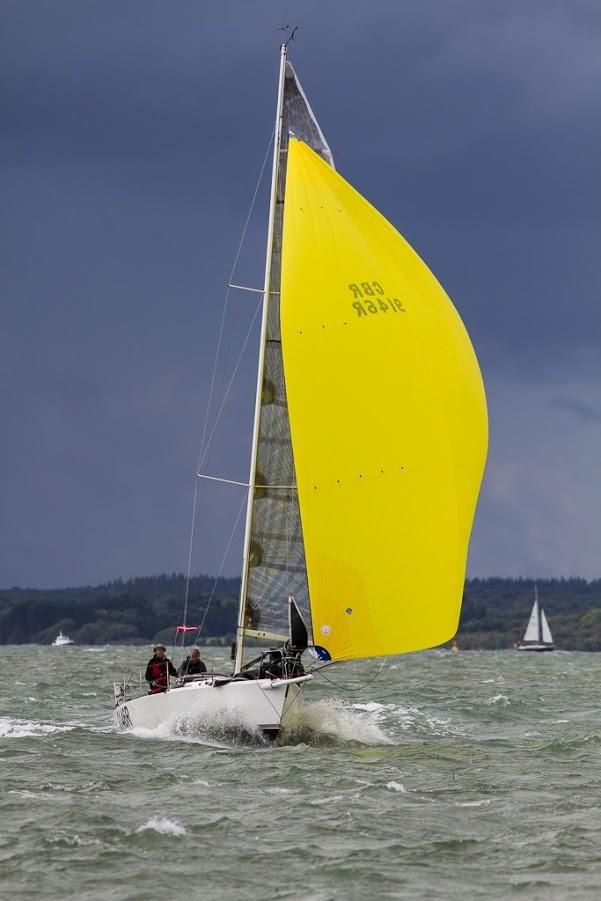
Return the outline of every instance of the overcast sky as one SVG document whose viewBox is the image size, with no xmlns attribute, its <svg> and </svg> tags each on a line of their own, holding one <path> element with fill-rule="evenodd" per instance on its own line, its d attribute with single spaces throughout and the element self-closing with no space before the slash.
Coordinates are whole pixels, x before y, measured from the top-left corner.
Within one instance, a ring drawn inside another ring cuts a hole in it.
<svg viewBox="0 0 601 901">
<path fill-rule="evenodd" d="M 193 485 L 224 290 L 273 124 L 280 24 L 300 24 L 290 55 L 335 157 L 338 170 L 393 222 L 431 266 L 463 316 L 481 363 L 489 399 L 490 454 L 470 551 L 469 575 L 601 576 L 601 188 L 601 6 L 597 0 L 365 0 L 281 2 L 162 0 L 3 0 L 0 42 L 0 301 L 1 430 L 0 586 L 58 586 L 185 569 Z M 256 355 L 251 341 L 216 438 L 208 469 L 233 478 L 246 478 Z M 237 488 L 205 491 L 192 570 L 216 572 L 242 499 Z M 265 195 L 261 193 L 237 273 L 238 281 L 259 285 L 263 266 Z M 231 296 L 219 389 L 255 313 L 254 297 Z M 227 575 L 240 572 L 240 526 L 223 567 Z"/>
</svg>

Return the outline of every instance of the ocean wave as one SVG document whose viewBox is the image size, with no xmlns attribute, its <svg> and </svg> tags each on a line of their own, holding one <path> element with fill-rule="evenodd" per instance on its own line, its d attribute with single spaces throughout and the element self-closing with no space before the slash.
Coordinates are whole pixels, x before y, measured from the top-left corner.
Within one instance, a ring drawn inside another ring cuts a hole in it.
<svg viewBox="0 0 601 901">
<path fill-rule="evenodd" d="M 220 710 L 212 712 L 208 710 L 199 715 L 189 714 L 175 716 L 154 727 L 135 727 L 127 731 L 127 735 L 132 735 L 139 738 L 192 743 L 219 749 L 228 749 L 247 744 L 265 744 L 265 739 L 259 730 L 249 724 L 240 713 Z"/>
<path fill-rule="evenodd" d="M 51 844 L 60 845 L 71 848 L 75 847 L 98 846 L 102 845 L 101 841 L 97 839 L 89 837 L 82 837 L 76 833 L 68 836 L 52 836 L 47 841 Z"/>
<path fill-rule="evenodd" d="M 455 806 L 459 807 L 468 808 L 476 808 L 490 805 L 492 803 L 492 799 L 482 799 L 484 800 L 466 801 L 461 801 L 455 802 Z"/>
<path fill-rule="evenodd" d="M 399 729 L 404 733 L 417 733 L 421 735 L 451 735 L 456 736 L 464 733 L 457 727 L 448 716 L 437 715 L 413 705 L 408 706 L 389 703 L 370 702 L 353 703 L 353 709 L 365 711 L 370 714 L 372 720 L 386 730 L 398 733 Z"/>
<path fill-rule="evenodd" d="M 153 831 L 159 834 L 177 837 L 182 836 L 186 834 L 186 829 L 178 820 L 163 816 L 154 816 L 136 830 L 136 833 L 141 833 L 147 831 Z"/>
<path fill-rule="evenodd" d="M 503 694 L 498 694 L 490 698 L 486 699 L 484 703 L 488 705 L 494 705 L 509 706 L 510 702 L 509 698 Z"/>
<path fill-rule="evenodd" d="M 13 738 L 42 737 L 51 734 L 72 731 L 74 727 L 73 725 L 32 722 L 8 717 L 0 717 L 0 738 Z"/>
<path fill-rule="evenodd" d="M 407 793 L 407 790 L 404 785 L 395 781 L 390 781 L 386 784 L 386 788 L 401 793 Z"/>
<path fill-rule="evenodd" d="M 384 745 L 393 743 L 391 739 L 375 721 L 383 706 L 377 704 L 372 708 L 367 709 L 367 705 L 352 705 L 347 702 L 330 699 L 296 705 L 290 709 L 282 724 L 282 729 L 277 740 L 277 744 L 347 744 Z"/>
</svg>

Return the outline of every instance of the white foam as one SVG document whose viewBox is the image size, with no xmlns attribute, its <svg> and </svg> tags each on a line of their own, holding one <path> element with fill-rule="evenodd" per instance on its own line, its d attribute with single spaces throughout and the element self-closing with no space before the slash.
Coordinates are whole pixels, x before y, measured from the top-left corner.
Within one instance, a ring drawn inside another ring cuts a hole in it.
<svg viewBox="0 0 601 901">
<path fill-rule="evenodd" d="M 374 702 L 357 702 L 352 705 L 353 709 L 366 712 L 370 714 L 369 718 L 372 724 L 382 724 L 392 726 L 405 732 L 425 732 L 440 735 L 458 735 L 463 733 L 452 724 L 451 718 L 426 713 L 415 706 L 404 706 L 392 704 L 385 704 Z"/>
<path fill-rule="evenodd" d="M 485 703 L 489 705 L 494 705 L 499 704 L 502 706 L 509 706 L 510 702 L 508 697 L 502 694 L 498 694 L 486 700 Z"/>
<path fill-rule="evenodd" d="M 169 741 L 181 741 L 205 745 L 226 750 L 239 740 L 260 740 L 260 734 L 256 726 L 250 722 L 249 715 L 242 710 L 232 711 L 223 710 L 216 703 L 213 710 L 209 705 L 197 714 L 191 713 L 175 715 L 155 727 L 135 727 L 128 730 L 128 734 L 147 739 L 157 739 Z"/>
<path fill-rule="evenodd" d="M 50 734 L 71 731 L 74 727 L 70 725 L 62 725 L 32 722 L 6 717 L 0 717 L 0 738 L 12 738 L 39 737 Z"/>
<path fill-rule="evenodd" d="M 344 799 L 342 795 L 333 795 L 335 796 L 330 796 L 316 799 L 309 802 L 311 806 L 318 806 L 333 803 Z"/>
<path fill-rule="evenodd" d="M 135 833 L 140 833 L 146 831 L 154 831 L 162 835 L 177 836 L 182 836 L 186 834 L 186 828 L 177 820 L 162 816 L 155 816 L 137 829 Z"/>
<path fill-rule="evenodd" d="M 77 833 L 71 836 L 55 836 L 50 838 L 50 842 L 60 844 L 65 844 L 70 847 L 80 847 L 94 845 L 101 845 L 101 843 L 98 839 L 82 837 Z"/>
<path fill-rule="evenodd" d="M 395 781 L 390 781 L 386 784 L 386 788 L 398 792 L 403 793 L 407 793 L 407 790 L 404 785 Z"/>
<path fill-rule="evenodd" d="M 487 806 L 492 803 L 492 799 L 484 799 L 486 800 L 476 801 L 460 802 L 456 802 L 456 806 L 463 807 L 471 807 L 475 808 L 483 806 Z"/>
<path fill-rule="evenodd" d="M 355 706 L 336 699 L 330 699 L 296 705 L 289 710 L 282 724 L 281 740 L 285 743 L 295 743 L 327 737 L 341 743 L 357 742 L 369 745 L 391 744 L 393 742 L 374 721 L 383 705 L 376 705 L 376 710 L 356 710 Z"/>
<path fill-rule="evenodd" d="M 371 701 L 372 702 L 360 703 L 355 703 L 351 706 L 355 709 L 362 710 L 369 712 L 378 712 L 388 710 L 394 710 L 396 705 L 390 704 L 386 705 L 379 703 Z"/>
</svg>

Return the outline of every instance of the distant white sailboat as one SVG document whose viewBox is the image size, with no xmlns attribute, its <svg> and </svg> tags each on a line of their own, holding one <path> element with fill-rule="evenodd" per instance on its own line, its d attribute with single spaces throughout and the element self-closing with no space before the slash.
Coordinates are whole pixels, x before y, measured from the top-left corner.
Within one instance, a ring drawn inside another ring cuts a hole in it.
<svg viewBox="0 0 601 901">
<path fill-rule="evenodd" d="M 73 645 L 74 641 L 70 638 L 62 633 L 60 630 L 58 635 L 52 643 L 52 646 L 60 646 Z"/>
<path fill-rule="evenodd" d="M 516 650 L 523 651 L 536 651 L 538 652 L 555 650 L 551 631 L 548 624 L 543 608 L 539 603 L 537 587 L 535 585 L 535 599 L 526 631 L 522 640 L 515 645 Z"/>
</svg>

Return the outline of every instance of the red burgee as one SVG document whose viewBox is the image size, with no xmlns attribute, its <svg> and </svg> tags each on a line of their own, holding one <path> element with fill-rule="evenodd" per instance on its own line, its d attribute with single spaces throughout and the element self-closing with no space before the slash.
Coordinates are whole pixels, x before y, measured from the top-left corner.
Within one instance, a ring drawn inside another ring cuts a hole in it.
<svg viewBox="0 0 601 901">
<path fill-rule="evenodd" d="M 189 632 L 196 631 L 200 628 L 199 627 L 193 626 L 189 626 L 181 624 L 177 626 L 177 633 L 185 633 Z"/>
</svg>

